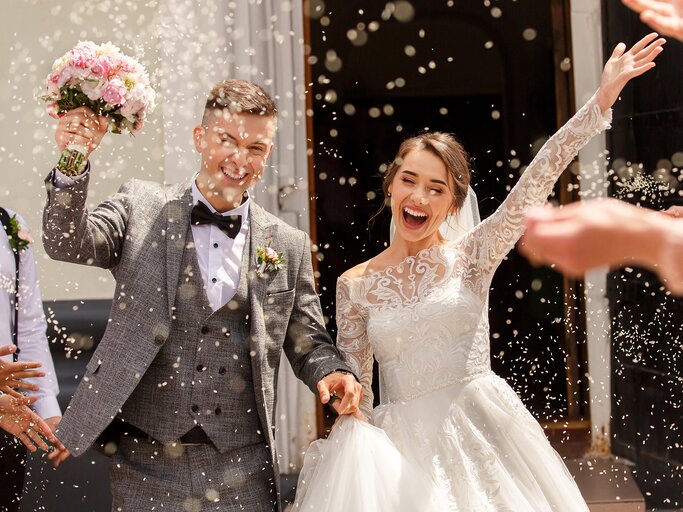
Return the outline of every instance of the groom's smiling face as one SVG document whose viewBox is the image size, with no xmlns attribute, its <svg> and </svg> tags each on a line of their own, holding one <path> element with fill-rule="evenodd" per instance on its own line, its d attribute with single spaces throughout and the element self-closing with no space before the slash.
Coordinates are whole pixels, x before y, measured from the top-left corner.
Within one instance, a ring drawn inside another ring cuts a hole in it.
<svg viewBox="0 0 683 512">
<path fill-rule="evenodd" d="M 241 203 L 245 191 L 260 179 L 264 170 L 266 161 L 272 149 L 276 125 L 275 118 L 253 114 L 233 113 L 225 108 L 207 116 L 204 124 L 194 128 L 193 137 L 196 149 L 201 156 L 201 161 L 197 184 L 202 193 L 217 211 L 228 211 Z"/>
</svg>

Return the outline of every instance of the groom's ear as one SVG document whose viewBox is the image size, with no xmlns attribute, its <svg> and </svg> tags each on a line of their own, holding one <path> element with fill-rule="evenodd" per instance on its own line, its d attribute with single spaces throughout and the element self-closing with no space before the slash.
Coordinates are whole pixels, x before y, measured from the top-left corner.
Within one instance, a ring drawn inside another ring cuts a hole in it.
<svg viewBox="0 0 683 512">
<path fill-rule="evenodd" d="M 193 130 L 193 139 L 196 151 L 201 154 L 203 147 L 204 136 L 206 132 L 205 128 L 201 125 L 197 125 Z"/>
</svg>

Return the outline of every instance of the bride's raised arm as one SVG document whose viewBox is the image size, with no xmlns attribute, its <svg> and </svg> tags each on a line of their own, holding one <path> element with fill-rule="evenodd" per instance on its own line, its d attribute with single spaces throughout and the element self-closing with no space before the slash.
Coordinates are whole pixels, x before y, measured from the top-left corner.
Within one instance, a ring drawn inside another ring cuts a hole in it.
<svg viewBox="0 0 683 512">
<path fill-rule="evenodd" d="M 373 351 L 367 336 L 367 319 L 361 306 L 352 299 L 351 292 L 352 282 L 347 278 L 343 276 L 337 280 L 336 305 L 336 319 L 338 332 L 337 337 L 337 348 L 342 354 L 346 362 L 358 377 L 362 388 L 362 395 L 360 405 L 360 410 L 367 418 L 371 416 L 374 398 L 372 389 L 373 367 Z"/>
<path fill-rule="evenodd" d="M 628 81 L 644 73 L 655 66 L 654 60 L 661 51 L 665 40 L 652 33 L 642 39 L 626 52 L 624 43 L 619 43 L 603 69 L 600 87 L 587 103 L 545 143 L 524 172 L 507 197 L 495 212 L 476 228 L 464 243 L 472 246 L 465 249 L 472 257 L 469 262 L 474 277 L 479 276 L 482 280 L 480 288 L 483 292 L 488 289 L 487 278 L 513 247 L 524 231 L 524 214 L 532 206 L 543 204 L 552 191 L 556 181 L 579 151 L 593 136 L 610 127 L 611 117 L 611 107 Z"/>
</svg>

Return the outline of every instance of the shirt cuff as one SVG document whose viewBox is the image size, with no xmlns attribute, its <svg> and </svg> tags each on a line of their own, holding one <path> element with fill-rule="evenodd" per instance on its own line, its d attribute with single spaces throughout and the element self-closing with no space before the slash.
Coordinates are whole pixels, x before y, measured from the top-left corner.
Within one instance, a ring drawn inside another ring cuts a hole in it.
<svg viewBox="0 0 683 512">
<path fill-rule="evenodd" d="M 58 168 L 54 168 L 53 181 L 52 183 L 55 189 L 61 189 L 68 188 L 81 181 L 88 175 L 90 168 L 90 163 L 88 162 L 84 170 L 80 175 L 76 176 L 68 176 L 62 172 Z"/>
</svg>

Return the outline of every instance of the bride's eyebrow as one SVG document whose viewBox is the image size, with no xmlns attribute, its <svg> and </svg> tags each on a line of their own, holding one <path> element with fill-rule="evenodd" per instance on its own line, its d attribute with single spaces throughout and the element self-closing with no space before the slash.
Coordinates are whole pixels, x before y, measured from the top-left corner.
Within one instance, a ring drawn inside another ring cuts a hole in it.
<svg viewBox="0 0 683 512">
<path fill-rule="evenodd" d="M 403 169 L 400 174 L 407 174 L 414 177 L 418 177 L 418 174 L 415 172 L 407 169 Z M 442 185 L 448 187 L 448 184 L 442 180 L 436 179 L 429 180 L 433 183 Z"/>
</svg>

